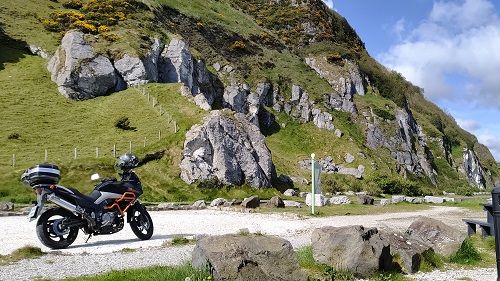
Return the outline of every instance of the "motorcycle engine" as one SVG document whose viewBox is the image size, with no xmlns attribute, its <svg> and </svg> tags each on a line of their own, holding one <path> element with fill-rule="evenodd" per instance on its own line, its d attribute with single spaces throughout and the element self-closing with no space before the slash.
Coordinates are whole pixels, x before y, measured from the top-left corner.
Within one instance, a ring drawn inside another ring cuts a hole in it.
<svg viewBox="0 0 500 281">
<path fill-rule="evenodd" d="M 124 224 L 124 222 L 123 218 L 119 216 L 116 212 L 106 212 L 101 215 L 101 223 L 99 231 L 100 234 L 109 234 L 114 233 L 119 231 L 123 228 Z"/>
</svg>

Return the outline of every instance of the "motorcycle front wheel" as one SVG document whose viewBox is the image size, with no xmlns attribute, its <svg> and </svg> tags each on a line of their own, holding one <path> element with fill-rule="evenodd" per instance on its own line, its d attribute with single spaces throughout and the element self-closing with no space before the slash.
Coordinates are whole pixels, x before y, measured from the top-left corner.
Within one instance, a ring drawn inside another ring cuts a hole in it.
<svg viewBox="0 0 500 281">
<path fill-rule="evenodd" d="M 152 237 L 154 228 L 152 219 L 146 209 L 140 204 L 136 204 L 131 210 L 129 210 L 130 221 L 129 223 L 132 230 L 137 237 L 142 240 L 148 240 Z"/>
<path fill-rule="evenodd" d="M 77 237 L 78 233 L 78 227 L 64 227 L 64 221 L 71 219 L 75 216 L 72 213 L 61 208 L 54 208 L 48 210 L 41 215 L 37 222 L 36 231 L 38 237 L 42 244 L 52 249 L 64 249 L 71 245 Z"/>
</svg>

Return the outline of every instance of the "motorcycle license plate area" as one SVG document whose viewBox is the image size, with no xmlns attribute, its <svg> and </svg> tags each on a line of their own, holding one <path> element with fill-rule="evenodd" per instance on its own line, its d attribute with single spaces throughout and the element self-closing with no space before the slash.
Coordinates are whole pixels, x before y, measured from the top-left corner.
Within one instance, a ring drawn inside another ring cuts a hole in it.
<svg viewBox="0 0 500 281">
<path fill-rule="evenodd" d="M 28 218 L 33 219 L 34 219 L 37 213 L 38 207 L 39 206 L 33 206 L 30 211 L 28 215 Z"/>
</svg>

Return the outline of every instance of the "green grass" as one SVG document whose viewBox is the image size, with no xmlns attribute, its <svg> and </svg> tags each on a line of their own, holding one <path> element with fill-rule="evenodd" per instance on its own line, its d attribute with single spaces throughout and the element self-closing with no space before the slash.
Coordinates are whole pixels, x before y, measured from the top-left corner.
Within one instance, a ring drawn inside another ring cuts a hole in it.
<svg viewBox="0 0 500 281">
<path fill-rule="evenodd" d="M 111 272 L 95 276 L 91 276 L 74 278 L 68 278 L 63 280 L 72 281 L 112 281 L 116 280 L 129 281 L 152 280 L 184 281 L 188 277 L 195 281 L 200 281 L 211 280 L 211 276 L 207 273 L 203 271 L 199 271 L 195 269 L 189 264 L 175 267 L 151 267 L 139 269 L 112 271 Z"/>
<path fill-rule="evenodd" d="M 32 259 L 40 257 L 45 254 L 41 251 L 41 249 L 40 248 L 31 246 L 26 246 L 13 251 L 11 254 L 2 256 L 1 254 L 0 257 L 0 265 L 2 265 L 10 263 L 19 261 L 25 259 Z"/>
<path fill-rule="evenodd" d="M 195 240 L 186 238 L 187 237 L 180 236 L 176 236 L 170 241 L 166 241 L 165 245 L 172 246 L 181 246 L 195 243 Z"/>
<path fill-rule="evenodd" d="M 452 265 L 456 265 L 462 267 L 468 268 L 483 267 L 491 267 L 496 264 L 495 243 L 494 237 L 488 237 L 484 238 L 477 234 L 470 237 L 465 240 L 457 252 L 449 257 L 449 261 Z"/>
<path fill-rule="evenodd" d="M 300 268 L 303 268 L 310 277 L 315 278 L 321 280 L 354 280 L 354 277 L 351 271 L 346 270 L 334 269 L 327 265 L 321 264 L 315 261 L 313 257 L 313 252 L 311 246 L 306 246 L 297 250 L 296 253 Z"/>
</svg>

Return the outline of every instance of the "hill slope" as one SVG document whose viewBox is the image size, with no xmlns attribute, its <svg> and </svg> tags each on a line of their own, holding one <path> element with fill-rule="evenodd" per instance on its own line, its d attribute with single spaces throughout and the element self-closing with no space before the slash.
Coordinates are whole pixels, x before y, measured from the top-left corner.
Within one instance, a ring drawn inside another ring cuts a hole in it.
<svg viewBox="0 0 500 281">
<path fill-rule="evenodd" d="M 421 90 L 407 82 L 398 74 L 387 70 L 370 57 L 361 40 L 342 16 L 327 8 L 320 0 L 286 1 L 202 1 L 150 0 L 143 3 L 129 0 L 84 1 L 14 0 L 0 4 L 0 35 L 3 39 L 0 53 L 1 117 L 4 122 L 0 136 L 3 185 L 0 196 L 28 202 L 28 193 L 17 194 L 17 176 L 24 167 L 43 160 L 45 148 L 49 150 L 49 160 L 63 164 L 66 184 L 89 189 L 90 183 L 85 178 L 93 171 L 103 169 L 110 175 L 111 148 L 115 143 L 122 152 L 128 150 L 129 140 L 134 144 L 134 151 L 142 155 L 165 150 L 167 155 L 157 162 L 146 163 L 139 171 L 146 186 L 149 200 L 189 200 L 212 197 L 225 193 L 225 189 L 207 190 L 187 185 L 179 178 L 184 134 L 206 114 L 179 93 L 180 84 L 150 84 L 146 88 L 178 122 L 179 132 L 172 134 L 172 124 L 134 88 L 91 100 L 74 102 L 62 97 L 45 68 L 47 61 L 27 54 L 23 44 L 39 47 L 50 55 L 54 53 L 66 31 L 77 28 L 94 36 L 87 36 L 96 52 L 105 56 L 113 63 L 127 55 L 146 58 L 153 38 L 157 38 L 166 44 L 179 37 L 189 44 L 189 51 L 195 61 L 201 60 L 210 73 L 210 87 L 200 91 L 211 92 L 212 108 L 232 107 L 226 98 L 229 86 L 247 84 L 253 93 L 260 83 L 267 83 L 273 91 L 273 102 L 259 105 L 259 120 L 266 112 L 275 116 L 272 126 L 260 126 L 272 155 L 278 174 L 308 178 L 308 171 L 298 163 L 314 152 L 322 159 L 331 159 L 336 172 L 324 175 L 323 183 L 325 191 L 354 190 L 367 190 L 373 193 L 386 192 L 404 192 L 411 195 L 436 193 L 442 191 L 467 193 L 485 186 L 489 188 L 498 176 L 498 168 L 490 152 L 472 135 L 460 128 L 453 119 L 423 97 Z M 115 128 L 114 123 L 125 115 L 137 131 L 125 131 Z M 362 179 L 338 171 L 354 171 L 362 167 Z M 94 159 L 96 146 L 101 148 L 103 158 Z M 305 182 L 296 179 L 295 187 L 306 188 Z M 275 194 L 275 190 L 261 191 L 263 197 Z M 16 169 L 11 168 L 12 154 L 16 154 Z M 327 121 L 316 116 L 331 116 L 331 127 Z M 77 160 L 73 159 L 75 146 L 80 151 Z M 229 189 L 235 195 L 249 190 Z M 163 132 L 163 138 L 158 142 L 158 131 Z M 480 181 L 474 181 L 475 174 L 482 176 Z M 294 103 L 294 93 L 299 93 L 299 99 Z"/>
</svg>

